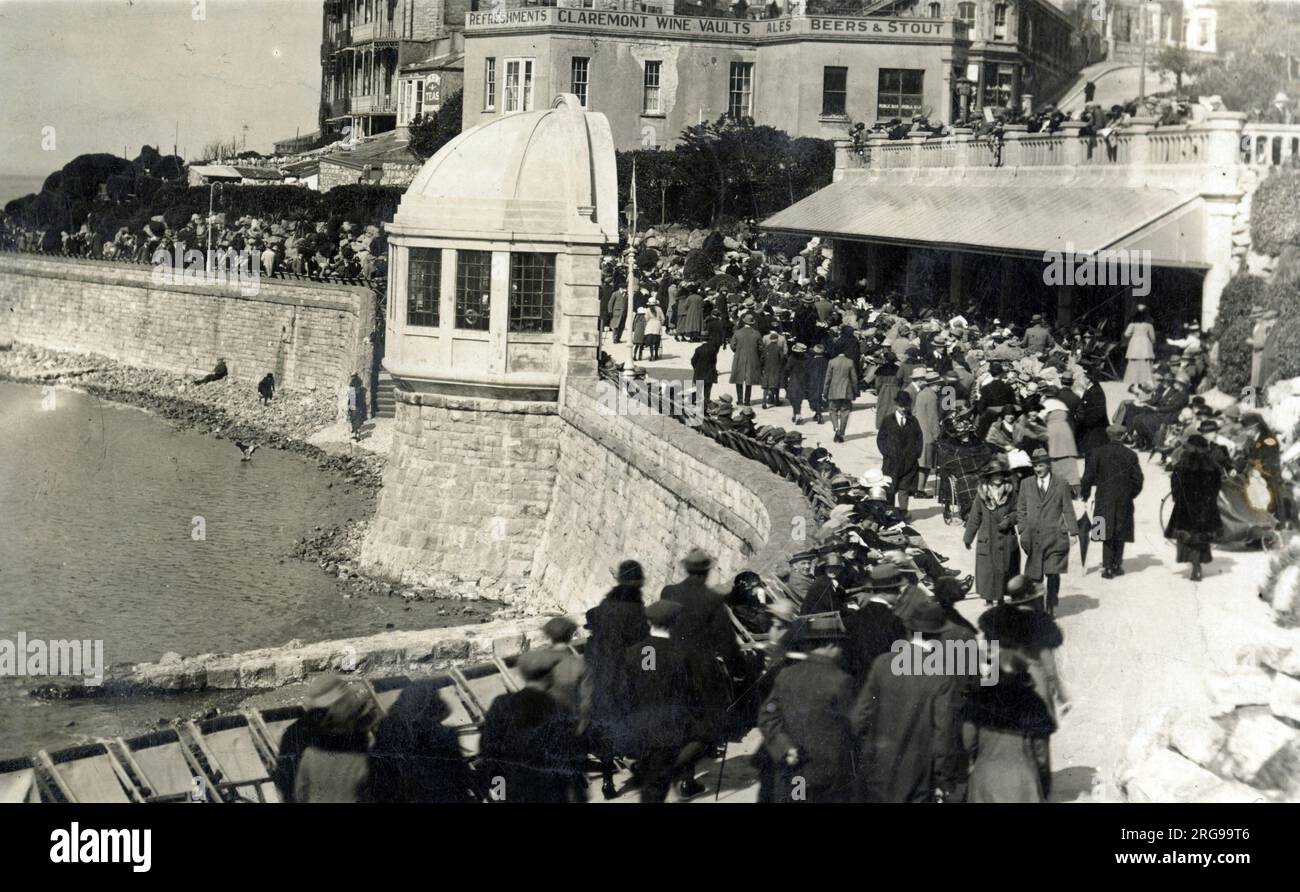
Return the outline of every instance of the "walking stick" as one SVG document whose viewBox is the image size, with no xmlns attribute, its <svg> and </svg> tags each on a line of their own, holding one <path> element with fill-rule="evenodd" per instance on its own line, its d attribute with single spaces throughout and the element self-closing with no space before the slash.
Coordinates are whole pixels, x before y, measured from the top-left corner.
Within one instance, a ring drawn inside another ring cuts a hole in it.
<svg viewBox="0 0 1300 892">
<path fill-rule="evenodd" d="M 715 789 L 715 802 L 719 801 L 722 779 L 728 750 L 729 742 L 724 740 L 723 753 L 721 759 L 717 786 Z"/>
</svg>

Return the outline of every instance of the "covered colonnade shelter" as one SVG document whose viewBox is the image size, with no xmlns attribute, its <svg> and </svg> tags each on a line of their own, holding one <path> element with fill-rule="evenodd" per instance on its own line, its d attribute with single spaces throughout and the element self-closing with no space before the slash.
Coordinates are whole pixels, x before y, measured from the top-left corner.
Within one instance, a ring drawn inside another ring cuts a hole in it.
<svg viewBox="0 0 1300 892">
<path fill-rule="evenodd" d="M 899 293 L 914 303 L 961 311 L 974 308 L 1011 322 L 1041 311 L 1059 324 L 1123 324 L 1138 303 L 1147 303 L 1161 326 L 1194 318 L 1210 326 L 1233 265 L 1232 233 L 1242 194 L 1237 184 L 1241 117 L 1232 113 L 1213 113 L 1193 125 L 1156 129 L 1145 123 L 1134 124 L 1107 140 L 1082 134 L 1078 121 L 1053 134 L 1030 134 L 1009 125 L 1004 141 L 976 140 L 967 132 L 940 139 L 838 141 L 833 184 L 762 222 L 767 231 L 826 237 L 833 243 L 832 284 L 864 287 L 871 294 Z"/>
</svg>

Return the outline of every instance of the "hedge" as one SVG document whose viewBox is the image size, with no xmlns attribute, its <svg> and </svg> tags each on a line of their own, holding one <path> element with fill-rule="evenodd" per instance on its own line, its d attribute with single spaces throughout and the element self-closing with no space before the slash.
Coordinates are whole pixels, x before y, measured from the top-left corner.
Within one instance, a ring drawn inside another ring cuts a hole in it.
<svg viewBox="0 0 1300 892">
<path fill-rule="evenodd" d="M 1300 246 L 1300 171 L 1294 170 L 1276 169 L 1259 186 L 1252 199 L 1251 212 L 1251 225 L 1252 247 L 1256 252 L 1269 255 L 1278 255 L 1288 246 Z"/>
<path fill-rule="evenodd" d="M 1218 371 L 1216 386 L 1225 393 L 1235 395 L 1250 382 L 1251 349 L 1247 342 L 1251 335 L 1254 324 L 1250 317 L 1252 307 L 1263 303 L 1267 280 L 1254 276 L 1240 274 L 1233 277 L 1225 287 L 1220 299 L 1220 304 L 1214 327 L 1218 343 Z"/>
</svg>

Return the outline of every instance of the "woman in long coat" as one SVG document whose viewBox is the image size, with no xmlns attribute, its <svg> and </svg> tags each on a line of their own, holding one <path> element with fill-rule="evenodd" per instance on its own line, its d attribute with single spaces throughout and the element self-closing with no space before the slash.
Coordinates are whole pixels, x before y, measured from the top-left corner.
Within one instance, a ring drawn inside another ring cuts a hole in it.
<svg viewBox="0 0 1300 892">
<path fill-rule="evenodd" d="M 1172 512 L 1164 534 L 1176 542 L 1176 562 L 1192 564 L 1191 579 L 1198 582 L 1202 577 L 1201 564 L 1212 561 L 1211 543 L 1223 527 L 1218 505 L 1223 470 L 1210 452 L 1208 442 L 1199 433 L 1189 436 L 1182 449 L 1182 453 L 1171 474 Z"/>
<path fill-rule="evenodd" d="M 988 603 L 996 603 L 1004 596 L 1006 580 L 1020 572 L 1020 551 L 1015 527 L 1016 521 L 1015 483 L 1005 464 L 994 459 L 981 473 L 981 479 L 966 520 L 963 540 L 967 549 L 976 544 L 976 578 L 975 589 Z"/>
<path fill-rule="evenodd" d="M 1063 480 L 1073 488 L 1080 486 L 1080 474 L 1078 464 L 1079 451 L 1075 439 L 1074 433 L 1069 420 L 1071 412 L 1067 404 L 1054 396 L 1050 396 L 1043 401 L 1048 453 L 1052 460 L 1052 469 L 1053 475 Z"/>
<path fill-rule="evenodd" d="M 775 328 L 764 337 L 762 345 L 762 368 L 763 408 L 779 405 L 781 389 L 784 385 L 784 371 L 787 346 L 786 341 L 779 328 Z"/>
<path fill-rule="evenodd" d="M 741 326 L 732 337 L 730 343 L 733 355 L 730 377 L 732 385 L 745 390 L 743 394 L 738 390 L 737 398 L 744 404 L 748 404 L 750 387 L 762 382 L 761 336 L 754 326 L 754 316 L 746 315 Z"/>
<path fill-rule="evenodd" d="M 589 750 L 601 760 L 603 781 L 602 791 L 606 799 L 614 797 L 613 759 L 627 744 L 622 738 L 627 724 L 627 706 L 622 699 L 626 691 L 623 675 L 625 650 L 648 636 L 649 628 L 645 616 L 642 589 L 645 581 L 642 567 L 636 561 L 624 561 L 616 571 L 616 585 L 607 592 L 601 603 L 586 612 L 586 627 L 592 634 L 584 649 L 589 670 L 588 677 L 592 686 L 589 726 L 579 729 L 589 733 Z"/>
<path fill-rule="evenodd" d="M 1149 385 L 1154 383 L 1152 362 L 1154 358 L 1155 330 L 1144 308 L 1140 308 L 1124 331 L 1124 337 L 1127 341 L 1126 358 L 1127 362 L 1123 382 L 1126 386 L 1138 383 Z"/>
<path fill-rule="evenodd" d="M 991 686 L 975 686 L 959 710 L 960 730 L 963 746 L 973 762 L 965 801 L 979 803 L 1039 803 L 1045 800 L 1044 789 L 1050 786 L 1050 762 L 1048 740 L 1057 727 L 1047 706 L 1034 690 L 1027 661 L 1018 654 L 1006 654 L 1000 658 L 998 683 Z"/>
<path fill-rule="evenodd" d="M 798 423 L 801 419 L 801 411 L 803 402 L 810 397 L 807 376 L 807 350 L 806 345 L 796 342 L 786 360 L 785 373 L 787 393 L 790 402 L 792 413 L 792 421 Z"/>
<path fill-rule="evenodd" d="M 899 389 L 899 378 L 900 368 L 897 361 L 897 356 L 891 351 L 886 350 L 883 356 L 883 363 L 877 367 L 874 378 L 877 399 L 876 410 L 876 428 L 879 429 L 883 421 L 895 410 L 895 399 Z"/>
<path fill-rule="evenodd" d="M 703 329 L 704 321 L 704 299 L 699 293 L 692 291 L 681 304 L 682 312 L 682 319 L 679 323 L 678 336 L 691 340 L 697 340 Z"/>
</svg>

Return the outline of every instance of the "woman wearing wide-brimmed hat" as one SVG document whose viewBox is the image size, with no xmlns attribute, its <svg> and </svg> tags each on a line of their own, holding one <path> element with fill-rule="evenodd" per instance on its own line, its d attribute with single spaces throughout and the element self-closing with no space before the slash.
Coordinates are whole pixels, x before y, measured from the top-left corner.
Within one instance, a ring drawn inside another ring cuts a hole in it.
<svg viewBox="0 0 1300 892">
<path fill-rule="evenodd" d="M 1191 579 L 1199 582 L 1202 577 L 1202 564 L 1212 561 L 1211 543 L 1224 525 L 1217 505 L 1223 475 L 1220 465 L 1211 452 L 1208 441 L 1198 433 L 1189 436 L 1183 445 L 1180 457 L 1172 470 L 1170 482 L 1173 508 L 1164 534 L 1176 542 L 1176 562 L 1192 564 Z"/>
<path fill-rule="evenodd" d="M 644 571 L 636 560 L 624 560 L 613 572 L 615 583 L 601 602 L 586 612 L 586 627 L 591 633 L 584 650 L 589 672 L 588 677 L 592 686 L 590 719 L 588 729 L 589 749 L 601 762 L 603 795 L 608 799 L 616 795 L 613 781 L 614 759 L 625 742 L 620 739 L 620 732 L 626 725 L 623 679 L 624 653 L 649 633 L 643 601 Z"/>
<path fill-rule="evenodd" d="M 1123 382 L 1126 386 L 1136 384 L 1150 385 L 1154 383 L 1152 363 L 1155 355 L 1154 350 L 1156 335 L 1145 305 L 1138 304 L 1136 313 L 1125 330 L 1124 337 L 1127 341 L 1126 356 L 1126 367 Z"/>
<path fill-rule="evenodd" d="M 1016 527 L 1015 480 L 1003 456 L 995 456 L 980 472 L 980 481 L 966 519 L 963 541 L 967 549 L 976 546 L 976 590 L 988 603 L 996 603 L 1004 596 L 1006 581 L 1020 571 L 1020 553 Z"/>
<path fill-rule="evenodd" d="M 1018 802 L 1033 803 L 1045 801 L 1045 789 L 1050 788 L 1050 758 L 1048 740 L 1057 727 L 1047 706 L 1034 689 L 1027 659 L 1014 651 L 999 654 L 999 674 L 996 684 L 975 686 L 959 710 L 960 730 L 963 746 L 973 762 L 966 793 L 965 802 L 990 803 Z"/>
<path fill-rule="evenodd" d="M 882 363 L 875 369 L 874 384 L 876 395 L 876 428 L 878 429 L 884 420 L 893 413 L 899 386 L 900 367 L 895 353 L 891 350 L 885 350 L 882 357 Z"/>
</svg>

